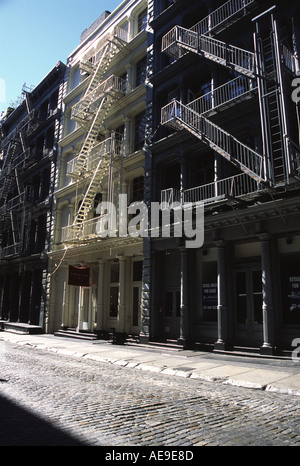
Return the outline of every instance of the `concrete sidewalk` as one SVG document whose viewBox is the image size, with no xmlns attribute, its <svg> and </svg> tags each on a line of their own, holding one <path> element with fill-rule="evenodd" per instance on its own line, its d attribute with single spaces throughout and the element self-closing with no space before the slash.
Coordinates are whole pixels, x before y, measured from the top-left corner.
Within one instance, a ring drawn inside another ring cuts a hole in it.
<svg viewBox="0 0 300 466">
<path fill-rule="evenodd" d="M 162 348 L 152 348 L 146 346 L 114 345 L 104 340 L 82 341 L 64 337 L 57 337 L 53 335 L 23 335 L 0 331 L 0 351 L 5 351 L 5 344 L 14 344 L 23 345 L 73 357 L 79 357 L 96 361 L 124 366 L 134 369 L 165 374 L 228 384 L 248 388 L 264 390 L 287 394 L 300 396 L 300 360 L 284 359 L 258 358 L 251 357 L 209 353 L 188 350 L 174 351 Z"/>
</svg>

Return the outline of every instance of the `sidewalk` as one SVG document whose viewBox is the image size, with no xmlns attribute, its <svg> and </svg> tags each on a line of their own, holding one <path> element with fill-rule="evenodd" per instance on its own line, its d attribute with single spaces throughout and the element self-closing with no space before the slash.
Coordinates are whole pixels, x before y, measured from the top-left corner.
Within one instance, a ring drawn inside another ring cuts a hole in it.
<svg viewBox="0 0 300 466">
<path fill-rule="evenodd" d="M 209 353 L 188 350 L 174 351 L 162 348 L 150 348 L 146 346 L 114 345 L 104 340 L 86 341 L 79 341 L 74 339 L 49 335 L 23 335 L 0 331 L 0 347 L 8 343 L 23 345 L 73 357 L 80 357 L 96 361 L 124 366 L 134 369 L 208 381 L 233 385 L 248 388 L 264 390 L 286 394 L 300 396 L 300 360 L 257 358 Z"/>
</svg>

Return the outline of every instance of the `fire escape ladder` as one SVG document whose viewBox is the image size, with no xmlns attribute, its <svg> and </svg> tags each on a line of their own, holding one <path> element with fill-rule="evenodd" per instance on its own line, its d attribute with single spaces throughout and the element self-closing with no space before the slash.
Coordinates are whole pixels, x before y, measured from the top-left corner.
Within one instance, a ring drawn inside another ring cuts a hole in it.
<svg viewBox="0 0 300 466">
<path fill-rule="evenodd" d="M 175 100 L 162 109 L 162 116 L 161 120 L 162 124 L 178 129 L 186 129 L 228 160 L 253 179 L 258 183 L 264 184 L 263 161 L 262 156 L 252 149 L 241 142 L 233 136 L 197 112 Z"/>
<path fill-rule="evenodd" d="M 11 141 L 8 146 L 6 155 L 2 169 L 2 186 L 0 190 L 0 196 L 2 200 L 2 204 L 6 203 L 10 188 L 11 188 L 14 177 L 14 173 L 12 169 L 14 155 L 17 149 L 18 144 L 17 141 Z"/>
<path fill-rule="evenodd" d="M 112 104 L 120 97 L 120 93 L 124 95 L 125 88 L 122 79 L 112 75 L 104 79 L 104 76 L 108 69 L 112 59 L 120 50 L 124 46 L 125 42 L 116 38 L 110 38 L 104 47 L 99 51 L 100 58 L 96 65 L 94 65 L 94 71 L 88 87 L 83 97 L 73 109 L 71 117 L 84 126 L 88 126 L 88 131 L 81 149 L 70 174 L 73 178 L 78 179 L 81 177 L 90 175 L 90 165 L 94 166 L 95 160 L 91 165 L 91 161 L 99 133 L 108 112 Z M 108 176 L 108 193 L 112 195 L 113 191 L 113 169 L 116 162 L 115 155 L 115 141 L 113 136 L 110 141 L 108 140 L 104 141 L 104 148 L 99 157 L 96 168 L 92 171 L 92 175 L 89 179 L 88 186 L 74 220 L 69 237 L 76 240 L 82 237 L 83 224 L 98 192 L 103 179 Z M 107 151 L 107 146 L 106 142 L 109 142 L 109 151 Z"/>
<path fill-rule="evenodd" d="M 255 42 L 257 53 L 257 76 L 260 100 L 262 127 L 264 147 L 264 151 L 266 155 L 266 171 L 275 186 L 288 182 L 291 171 L 289 159 L 288 139 L 287 137 L 288 133 L 285 118 L 285 105 L 282 81 L 281 56 L 280 56 L 278 32 L 276 23 L 272 14 L 271 21 L 271 25 L 265 33 L 260 33 L 258 24 L 256 25 Z"/>
<path fill-rule="evenodd" d="M 118 86 L 120 78 L 112 76 L 103 81 L 103 75 L 106 71 L 111 60 L 119 50 L 113 43 L 109 42 L 103 49 L 99 62 L 96 67 L 95 71 L 88 88 L 83 97 L 75 107 L 72 112 L 72 118 L 84 125 L 90 125 L 84 142 L 76 162 L 76 166 L 72 174 L 73 177 L 78 177 L 82 175 L 82 171 L 85 169 L 87 157 L 90 151 L 94 146 L 97 140 L 98 135 L 103 122 L 111 106 L 118 96 Z M 114 86 L 116 89 L 114 93 Z"/>
<path fill-rule="evenodd" d="M 11 223 L 11 227 L 13 242 L 15 244 L 19 243 L 19 231 L 18 224 L 17 213 L 15 212 L 11 209 L 9 213 L 10 215 Z"/>
<path fill-rule="evenodd" d="M 106 100 L 106 96 L 104 96 L 97 110 L 96 114 L 90 127 L 76 162 L 76 168 L 71 176 L 76 177 L 80 177 L 85 169 L 88 155 L 91 150 L 94 146 L 102 124 L 102 119 L 100 117 L 106 104 L 106 109 L 108 103 Z"/>
<path fill-rule="evenodd" d="M 73 225 L 73 229 L 75 233 L 81 230 L 83 221 L 84 221 L 90 209 L 96 195 L 99 190 L 99 186 L 104 178 L 107 174 L 111 165 L 111 157 L 106 157 L 102 156 L 104 157 L 100 157 L 97 167 L 91 179 L 85 194 L 75 218 Z"/>
<path fill-rule="evenodd" d="M 112 49 L 112 45 L 109 41 L 103 49 L 99 60 L 99 61 L 96 66 L 94 73 L 87 89 L 84 95 L 83 100 L 88 99 L 91 94 L 100 83 L 103 77 L 103 76 L 107 69 L 111 59 L 114 54 L 114 50 Z"/>
</svg>

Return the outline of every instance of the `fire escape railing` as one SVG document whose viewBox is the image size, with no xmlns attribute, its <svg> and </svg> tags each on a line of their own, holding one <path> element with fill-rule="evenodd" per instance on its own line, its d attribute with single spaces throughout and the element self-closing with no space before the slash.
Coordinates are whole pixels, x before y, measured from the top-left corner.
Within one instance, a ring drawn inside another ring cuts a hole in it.
<svg viewBox="0 0 300 466">
<path fill-rule="evenodd" d="M 236 175 L 199 186 L 183 190 L 181 194 L 179 189 L 169 188 L 161 191 L 161 202 L 163 205 L 170 206 L 174 203 L 181 203 L 179 204 L 204 202 L 205 206 L 207 204 L 215 203 L 221 200 L 231 198 L 238 199 L 252 194 L 256 194 L 263 189 L 259 186 L 257 182 L 244 173 Z"/>
<path fill-rule="evenodd" d="M 188 130 L 197 137 L 209 145 L 209 146 L 250 176 L 257 181 L 264 182 L 263 168 L 263 157 L 251 148 L 242 143 L 235 137 L 201 115 L 175 100 L 163 107 L 161 113 L 161 123 L 172 126 L 174 121 L 178 125 Z"/>
<path fill-rule="evenodd" d="M 215 10 L 199 22 L 190 29 L 200 34 L 210 33 L 224 25 L 228 25 L 232 20 L 241 14 L 243 14 L 247 11 L 246 9 L 255 4 L 255 0 L 230 0 Z"/>
<path fill-rule="evenodd" d="M 252 93 L 257 92 L 257 86 L 256 82 L 244 76 L 240 76 L 216 88 L 202 96 L 187 104 L 186 106 L 195 112 L 199 114 L 204 114 L 221 106 L 242 98 L 251 97 Z"/>
<path fill-rule="evenodd" d="M 162 51 L 172 55 L 174 54 L 174 49 L 181 48 L 192 51 L 216 62 L 233 69 L 241 74 L 254 78 L 256 65 L 255 62 L 255 55 L 254 53 L 226 43 L 211 37 L 200 35 L 196 32 L 179 26 L 176 26 L 163 37 L 162 44 Z"/>
</svg>

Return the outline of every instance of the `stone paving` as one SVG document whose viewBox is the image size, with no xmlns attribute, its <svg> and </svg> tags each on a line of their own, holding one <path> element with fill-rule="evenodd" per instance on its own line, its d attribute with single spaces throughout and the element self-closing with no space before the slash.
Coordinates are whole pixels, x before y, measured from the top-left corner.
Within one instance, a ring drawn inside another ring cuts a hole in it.
<svg viewBox="0 0 300 466">
<path fill-rule="evenodd" d="M 61 352 L 10 342 L 5 343 L 5 355 L 0 360 L 0 446 L 94 446 L 117 447 L 144 446 L 151 447 L 162 446 L 172 448 L 206 446 L 300 446 L 299 397 L 283 393 L 245 388 L 214 378 L 209 379 L 181 376 L 175 377 L 167 372 L 148 370 L 150 359 L 143 353 L 140 360 L 145 366 L 137 370 L 137 359 L 131 359 L 132 365 L 121 363 L 122 359 L 116 359 L 113 364 L 84 357 L 80 352 L 61 347 Z M 107 346 L 107 351 L 115 356 L 119 352 L 124 355 L 124 350 Z M 279 364 L 278 372 L 286 371 L 295 375 L 293 366 L 283 367 Z M 161 354 L 163 361 L 178 359 L 179 355 Z M 189 372 L 185 358 L 181 367 L 183 375 Z M 129 349 L 127 356 L 132 353 L 137 357 L 135 350 Z M 261 370 L 266 371 L 269 366 L 261 366 Z"/>
</svg>

